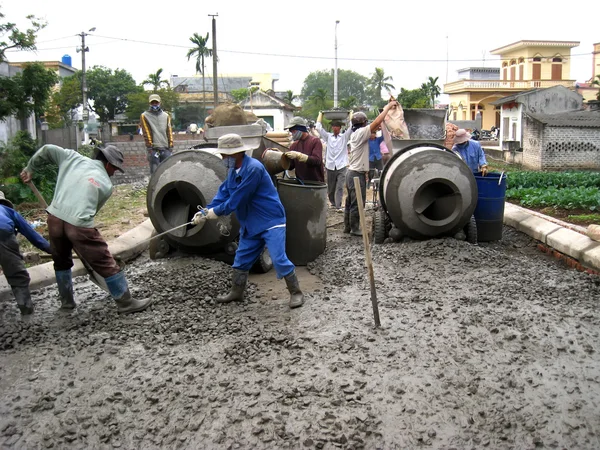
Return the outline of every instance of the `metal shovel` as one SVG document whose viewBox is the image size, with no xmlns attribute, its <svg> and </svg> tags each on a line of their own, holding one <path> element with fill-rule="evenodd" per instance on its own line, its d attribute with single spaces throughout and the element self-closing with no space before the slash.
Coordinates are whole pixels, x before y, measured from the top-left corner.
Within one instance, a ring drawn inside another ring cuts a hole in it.
<svg viewBox="0 0 600 450">
<path fill-rule="evenodd" d="M 109 289 L 104 278 L 92 269 L 88 262 L 79 254 L 74 247 L 73 250 L 80 260 L 88 273 L 91 281 L 103 290 L 110 294 Z M 27 183 L 30 188 L 38 200 L 43 206 L 45 208 L 49 207 L 46 201 L 34 184 L 31 181 Z"/>
</svg>

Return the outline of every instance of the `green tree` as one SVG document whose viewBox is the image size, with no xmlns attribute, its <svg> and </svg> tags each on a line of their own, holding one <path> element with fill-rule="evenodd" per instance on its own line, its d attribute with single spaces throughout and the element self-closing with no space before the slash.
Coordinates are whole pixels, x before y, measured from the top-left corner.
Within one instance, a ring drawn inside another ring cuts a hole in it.
<svg viewBox="0 0 600 450">
<path fill-rule="evenodd" d="M 366 87 L 368 84 L 368 78 L 350 70 L 338 70 L 338 98 L 348 98 L 352 96 L 356 98 L 359 105 L 363 105 L 367 104 L 372 100 Z M 333 70 L 324 70 L 322 71 L 312 72 L 305 78 L 301 94 L 302 101 L 308 101 L 312 96 L 316 94 L 318 89 L 325 89 L 328 94 L 329 98 L 333 98 L 333 83 L 334 75 Z"/>
<path fill-rule="evenodd" d="M 203 93 L 203 108 L 205 108 L 206 101 L 205 75 L 204 62 L 206 57 L 212 57 L 213 53 L 212 49 L 207 48 L 207 44 L 209 36 L 208 32 L 204 38 L 197 33 L 195 33 L 188 39 L 196 46 L 188 50 L 187 54 L 188 62 L 192 57 L 196 57 L 196 63 L 195 65 L 196 73 L 202 73 Z M 218 99 L 214 99 L 215 105 Z M 216 83 L 216 80 L 212 81 Z"/>
<path fill-rule="evenodd" d="M 207 115 L 205 109 L 202 104 L 185 102 L 176 107 L 174 111 L 173 124 L 174 128 L 178 130 L 185 130 L 190 123 L 195 123 L 202 127 L 203 127 Z"/>
<path fill-rule="evenodd" d="M 428 77 L 428 82 L 421 84 L 421 88 L 426 94 L 430 100 L 430 104 L 428 105 L 432 108 L 435 107 L 435 99 L 442 93 L 437 83 L 439 77 Z"/>
<path fill-rule="evenodd" d="M 99 116 L 101 121 L 106 123 L 110 120 L 114 120 L 115 116 L 125 112 L 129 95 L 136 93 L 143 92 L 143 88 L 137 85 L 131 74 L 123 69 L 112 70 L 102 66 L 95 66 L 86 73 L 86 77 L 88 88 L 88 97 L 94 102 L 92 110 Z"/>
<path fill-rule="evenodd" d="M 600 88 L 600 75 L 596 75 L 596 77 L 591 83 L 592 86 L 597 86 Z M 600 100 L 600 90 L 599 88 L 597 95 L 596 93 L 596 99 L 599 100 Z"/>
<path fill-rule="evenodd" d="M 429 104 L 429 100 L 428 93 L 421 89 L 408 90 L 401 88 L 400 92 L 397 96 L 397 101 L 401 104 L 403 108 L 426 108 Z"/>
<path fill-rule="evenodd" d="M 0 20 L 4 23 L 0 23 L 0 62 L 6 62 L 6 51 L 10 49 L 17 50 L 36 50 L 36 36 L 37 32 L 44 28 L 48 24 L 32 15 L 25 16 L 31 22 L 31 27 L 22 32 L 14 23 L 4 21 L 5 15 L 0 11 Z"/>
<path fill-rule="evenodd" d="M 235 102 L 238 103 L 248 98 L 249 94 L 249 89 L 247 88 L 241 88 L 239 89 L 235 89 L 230 92 L 230 93 L 233 97 Z"/>
<path fill-rule="evenodd" d="M 168 88 L 169 84 L 168 81 L 161 78 L 163 70 L 162 68 L 159 68 L 156 73 L 149 74 L 147 79 L 142 82 L 142 86 L 151 85 L 154 93 L 156 93 L 163 85 Z"/>
<path fill-rule="evenodd" d="M 141 115 L 149 106 L 148 100 L 149 92 L 141 90 L 127 95 L 127 105 L 125 111 L 128 120 L 133 121 L 138 121 Z M 169 87 L 159 89 L 153 92 L 160 96 L 162 109 L 168 112 L 174 112 L 179 104 L 179 94 Z"/>
<path fill-rule="evenodd" d="M 294 94 L 292 90 L 287 90 L 284 95 L 283 100 L 287 103 L 291 105 L 293 105 L 294 100 L 295 100 L 299 97 L 295 94 Z"/>
<path fill-rule="evenodd" d="M 342 109 L 353 110 L 357 109 L 359 107 L 358 102 L 358 101 L 355 96 L 350 96 L 350 97 L 340 100 L 339 105 Z"/>
<path fill-rule="evenodd" d="M 61 128 L 64 126 L 70 126 L 73 122 L 73 110 L 79 107 L 82 103 L 81 76 L 81 71 L 77 71 L 74 75 L 63 78 L 61 86 L 59 90 L 53 93 L 49 110 L 46 115 L 46 119 L 52 128 Z"/>
<path fill-rule="evenodd" d="M 393 81 L 393 77 L 385 75 L 384 69 L 376 67 L 374 72 L 371 76 L 369 83 L 369 87 L 373 89 L 377 104 L 381 103 L 382 99 L 382 91 L 385 89 L 391 96 L 391 90 L 396 88 L 389 82 Z"/>
<path fill-rule="evenodd" d="M 48 105 L 53 86 L 57 83 L 58 77 L 53 71 L 45 68 L 43 64 L 37 63 L 29 63 L 24 65 L 21 72 L 12 77 L 0 77 L 0 119 L 5 118 L 14 114 L 20 119 L 24 119 L 34 112 L 36 118 L 43 116 Z"/>
</svg>

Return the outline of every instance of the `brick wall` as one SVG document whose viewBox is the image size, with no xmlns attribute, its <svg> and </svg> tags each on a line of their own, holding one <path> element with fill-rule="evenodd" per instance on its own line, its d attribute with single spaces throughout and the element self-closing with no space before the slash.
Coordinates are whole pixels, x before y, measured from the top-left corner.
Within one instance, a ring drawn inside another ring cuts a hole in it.
<svg viewBox="0 0 600 450">
<path fill-rule="evenodd" d="M 600 170 L 600 127 L 595 128 L 585 127 L 550 127 L 525 116 L 523 134 L 523 166 L 528 169 L 539 170 L 590 169 Z"/>
<path fill-rule="evenodd" d="M 543 136 L 543 124 L 526 116 L 524 117 L 523 138 L 523 153 L 522 162 L 524 168 L 534 170 L 541 170 L 542 166 L 542 154 L 541 152 Z"/>
<path fill-rule="evenodd" d="M 126 138 L 124 139 L 115 139 L 107 143 L 117 147 L 124 153 L 124 165 L 125 173 L 116 172 L 112 179 L 114 185 L 123 184 L 129 184 L 137 182 L 147 182 L 150 175 L 146 152 L 145 144 L 142 136 L 134 136 L 134 140 L 129 140 L 129 136 L 116 136 L 112 138 Z M 175 152 L 191 148 L 199 143 L 204 142 L 198 139 L 192 140 L 189 139 L 190 135 L 175 135 L 174 148 Z M 178 138 L 179 136 L 189 138 L 187 139 Z"/>
<path fill-rule="evenodd" d="M 600 170 L 600 127 L 595 128 L 555 127 L 545 127 L 544 131 L 542 167 L 543 170 L 570 169 L 587 169 Z"/>
</svg>

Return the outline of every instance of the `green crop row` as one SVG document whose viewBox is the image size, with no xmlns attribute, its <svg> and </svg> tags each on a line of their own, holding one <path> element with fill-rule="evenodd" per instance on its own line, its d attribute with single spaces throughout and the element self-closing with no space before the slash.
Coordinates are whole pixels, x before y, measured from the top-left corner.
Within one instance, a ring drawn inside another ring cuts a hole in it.
<svg viewBox="0 0 600 450">
<path fill-rule="evenodd" d="M 511 188 L 506 190 L 506 198 L 516 200 L 523 206 L 528 207 L 554 207 L 566 209 L 586 209 L 592 211 L 600 210 L 600 189 L 597 187 L 569 187 L 563 188 L 549 187 L 527 188 Z"/>
<path fill-rule="evenodd" d="M 511 171 L 507 177 L 508 188 L 560 188 L 593 187 L 600 188 L 600 173 L 596 172 L 545 172 Z"/>
</svg>

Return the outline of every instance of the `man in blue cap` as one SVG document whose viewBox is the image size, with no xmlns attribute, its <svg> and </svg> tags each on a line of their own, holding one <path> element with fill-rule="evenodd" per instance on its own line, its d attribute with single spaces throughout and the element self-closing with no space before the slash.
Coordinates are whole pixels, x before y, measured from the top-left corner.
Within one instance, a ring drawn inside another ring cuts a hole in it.
<svg viewBox="0 0 600 450">
<path fill-rule="evenodd" d="M 279 280 L 284 277 L 290 294 L 289 307 L 294 308 L 302 306 L 304 302 L 304 295 L 300 289 L 294 265 L 288 258 L 285 251 L 286 233 L 286 218 L 284 208 L 269 174 L 262 163 L 246 155 L 246 151 L 254 150 L 244 144 L 241 137 L 236 134 L 225 134 L 218 139 L 218 149 L 223 159 L 223 163 L 228 170 L 228 177 L 221 185 L 214 199 L 207 205 L 207 209 L 199 212 L 193 217 L 193 223 L 198 224 L 234 213 L 240 224 L 240 238 L 233 265 L 232 287 L 228 295 L 216 298 L 217 303 L 228 303 L 234 301 L 243 301 L 249 271 L 261 254 L 266 244 Z"/>
</svg>

